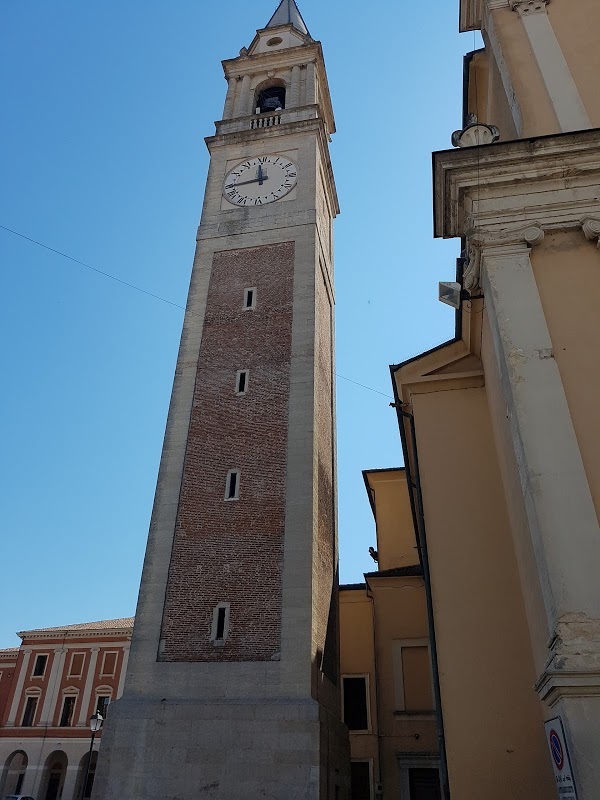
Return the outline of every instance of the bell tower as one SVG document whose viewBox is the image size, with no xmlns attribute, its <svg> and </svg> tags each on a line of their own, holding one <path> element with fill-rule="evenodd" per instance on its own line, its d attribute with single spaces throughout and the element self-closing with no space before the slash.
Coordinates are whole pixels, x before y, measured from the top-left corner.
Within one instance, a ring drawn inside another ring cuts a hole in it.
<svg viewBox="0 0 600 800">
<path fill-rule="evenodd" d="M 268 23 L 238 57 L 223 62 L 227 88 L 223 118 L 206 142 L 211 158 L 149 534 L 124 694 L 111 707 L 103 740 L 93 800 L 209 798 L 213 800 L 341 800 L 349 794 L 349 752 L 347 732 L 339 719 L 337 578 L 332 221 L 339 211 L 327 143 L 335 127 L 321 45 L 311 37 L 294 0 L 283 0 Z"/>
</svg>

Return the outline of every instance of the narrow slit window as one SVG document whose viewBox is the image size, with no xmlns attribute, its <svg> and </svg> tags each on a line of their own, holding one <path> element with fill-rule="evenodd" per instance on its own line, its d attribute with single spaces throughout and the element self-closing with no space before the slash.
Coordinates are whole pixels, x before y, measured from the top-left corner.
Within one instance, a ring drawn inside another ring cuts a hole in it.
<svg viewBox="0 0 600 800">
<path fill-rule="evenodd" d="M 243 310 L 253 310 L 256 306 L 256 299 L 257 291 L 255 286 L 251 288 L 245 288 L 244 293 Z"/>
<path fill-rule="evenodd" d="M 211 630 L 211 639 L 215 645 L 223 644 L 227 638 L 229 626 L 229 603 L 219 603 L 214 609 Z"/>
<path fill-rule="evenodd" d="M 227 475 L 226 483 L 225 500 L 237 500 L 239 496 L 240 473 L 239 470 L 230 470 Z"/>
<path fill-rule="evenodd" d="M 246 394 L 248 389 L 249 375 L 249 370 L 239 370 L 236 375 L 236 394 L 241 395 Z"/>
<path fill-rule="evenodd" d="M 224 640 L 225 618 L 226 610 L 223 606 L 217 609 L 217 622 L 215 640 Z"/>
</svg>

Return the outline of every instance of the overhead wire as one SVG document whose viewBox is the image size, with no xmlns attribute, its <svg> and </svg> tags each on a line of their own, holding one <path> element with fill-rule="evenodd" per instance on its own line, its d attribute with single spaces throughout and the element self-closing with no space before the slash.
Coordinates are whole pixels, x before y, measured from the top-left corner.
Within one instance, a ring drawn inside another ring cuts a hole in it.
<svg viewBox="0 0 600 800">
<path fill-rule="evenodd" d="M 31 243 L 51 252 L 71 261 L 87 269 L 103 276 L 118 283 L 178 309 L 185 311 L 185 306 L 170 300 L 130 282 L 124 280 L 108 272 L 50 246 L 32 237 L 26 235 L 0 223 L 0 229 L 4 230 Z M 335 373 L 337 377 L 371 392 L 384 396 L 390 399 L 391 395 L 373 388 L 364 384 L 337 373 Z"/>
</svg>

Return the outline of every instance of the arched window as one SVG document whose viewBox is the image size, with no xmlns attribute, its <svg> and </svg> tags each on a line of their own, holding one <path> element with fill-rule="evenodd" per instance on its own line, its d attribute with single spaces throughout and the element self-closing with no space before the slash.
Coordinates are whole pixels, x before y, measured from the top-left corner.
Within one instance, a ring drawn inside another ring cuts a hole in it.
<svg viewBox="0 0 600 800">
<path fill-rule="evenodd" d="M 28 757 L 24 751 L 19 750 L 12 753 L 8 758 L 4 766 L 0 783 L 0 797 L 4 797 L 12 794 L 20 795 L 28 763 Z"/>
<path fill-rule="evenodd" d="M 285 103 L 286 93 L 285 86 L 281 85 L 272 85 L 262 89 L 257 93 L 256 102 L 256 113 L 270 113 L 285 109 Z"/>
</svg>

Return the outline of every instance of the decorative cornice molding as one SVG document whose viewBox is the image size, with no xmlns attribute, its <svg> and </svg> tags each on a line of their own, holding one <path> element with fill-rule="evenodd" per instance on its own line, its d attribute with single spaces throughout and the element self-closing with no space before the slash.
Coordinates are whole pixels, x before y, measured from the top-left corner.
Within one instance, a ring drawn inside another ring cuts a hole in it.
<svg viewBox="0 0 600 800">
<path fill-rule="evenodd" d="M 465 236 L 500 245 L 521 241 L 533 247 L 541 241 L 541 231 L 547 231 L 584 228 L 586 235 L 597 238 L 597 223 L 600 219 L 600 205 L 597 200 L 600 189 L 600 133 L 597 129 L 536 139 L 499 142 L 491 146 L 440 151 L 434 154 L 434 207 L 435 235 L 447 238 Z"/>
<path fill-rule="evenodd" d="M 586 217 L 581 222 L 581 226 L 585 236 L 589 241 L 597 240 L 597 246 L 600 250 L 600 218 Z"/>
<path fill-rule="evenodd" d="M 547 13 L 547 6 L 550 0 L 510 0 L 510 5 L 513 11 L 515 11 L 521 16 L 530 16 L 534 14 Z"/>
</svg>

